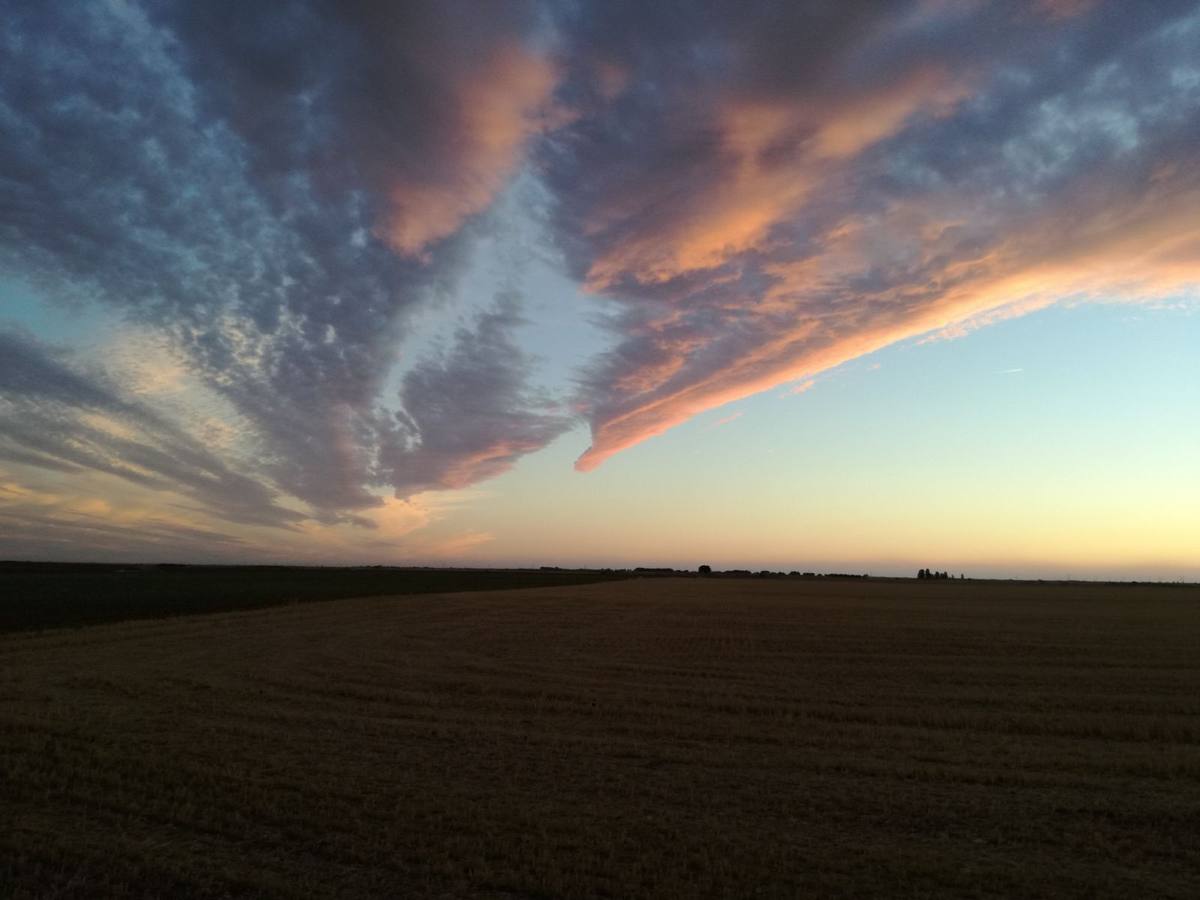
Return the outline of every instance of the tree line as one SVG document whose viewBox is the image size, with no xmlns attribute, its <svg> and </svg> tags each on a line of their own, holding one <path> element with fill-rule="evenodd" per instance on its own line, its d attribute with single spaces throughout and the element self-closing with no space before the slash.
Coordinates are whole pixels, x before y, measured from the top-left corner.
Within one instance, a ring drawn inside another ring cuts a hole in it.
<svg viewBox="0 0 1200 900">
<path fill-rule="evenodd" d="M 919 570 L 917 575 L 918 579 L 948 579 L 952 577 L 945 571 L 937 572 L 927 568 L 923 568 Z M 965 577 L 961 573 L 959 577 L 961 579 Z"/>
</svg>

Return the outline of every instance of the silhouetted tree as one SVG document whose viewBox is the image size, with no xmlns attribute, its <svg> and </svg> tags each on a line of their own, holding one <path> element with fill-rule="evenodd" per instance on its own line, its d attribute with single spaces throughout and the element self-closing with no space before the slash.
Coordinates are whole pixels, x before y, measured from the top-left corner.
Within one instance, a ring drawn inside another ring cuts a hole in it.
<svg viewBox="0 0 1200 900">
<path fill-rule="evenodd" d="M 699 566 L 698 571 L 700 575 L 710 575 L 712 571 L 711 566 L 706 564 Z"/>
</svg>

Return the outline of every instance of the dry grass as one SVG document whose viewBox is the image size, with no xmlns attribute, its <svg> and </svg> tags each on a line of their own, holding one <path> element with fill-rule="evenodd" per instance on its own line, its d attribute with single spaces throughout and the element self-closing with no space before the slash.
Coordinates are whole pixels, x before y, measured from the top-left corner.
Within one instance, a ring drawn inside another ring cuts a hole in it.
<svg viewBox="0 0 1200 900">
<path fill-rule="evenodd" d="M 1200 896 L 1200 593 L 1191 588 L 655 579 L 542 590 L 364 599 L 0 638 L 0 875 L 14 896 L 797 896 Z"/>
</svg>

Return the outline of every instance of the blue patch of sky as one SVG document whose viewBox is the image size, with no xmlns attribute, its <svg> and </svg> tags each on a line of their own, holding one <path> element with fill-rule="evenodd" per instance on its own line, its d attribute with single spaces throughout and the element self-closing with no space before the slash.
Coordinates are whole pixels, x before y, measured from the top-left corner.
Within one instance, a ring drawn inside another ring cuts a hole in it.
<svg viewBox="0 0 1200 900">
<path fill-rule="evenodd" d="M 577 283 L 567 276 L 545 237 L 536 214 L 538 188 L 527 175 L 521 175 L 499 199 L 470 251 L 469 261 L 453 287 L 410 314 L 400 363 L 390 375 L 384 399 L 394 398 L 406 370 L 414 364 L 451 346 L 457 329 L 470 326 L 476 316 L 492 306 L 499 292 L 511 291 L 519 295 L 524 323 L 514 336 L 519 347 L 535 360 L 529 386 L 564 399 L 571 393 L 580 368 L 608 346 L 613 339 L 596 322 L 605 301 L 582 291 Z"/>
<path fill-rule="evenodd" d="M 11 275 L 0 275 L 0 327 L 18 327 L 45 341 L 56 344 L 79 345 L 90 343 L 115 328 L 119 320 L 113 313 L 97 305 L 74 298 L 68 301 L 57 302 L 24 279 Z"/>
<path fill-rule="evenodd" d="M 975 479 L 989 469 L 1015 478 L 1036 471 L 1064 474 L 1097 461 L 1106 469 L 1136 472 L 1143 466 L 1170 467 L 1177 477 L 1200 487 L 1200 468 L 1193 464 L 1200 442 L 1200 318 L 1193 307 L 1148 310 L 1137 306 L 1092 304 L 1068 308 L 1056 307 L 993 325 L 959 339 L 924 344 L 906 342 L 849 363 L 822 376 L 811 390 L 791 397 L 775 390 L 712 412 L 667 437 L 666 444 L 693 443 L 700 454 L 730 456 L 734 450 L 764 464 L 777 452 L 793 460 L 796 479 L 836 472 L 851 482 L 876 479 L 922 491 L 935 490 L 942 479 Z M 700 435 L 705 420 L 742 411 L 743 415 L 729 424 Z"/>
</svg>

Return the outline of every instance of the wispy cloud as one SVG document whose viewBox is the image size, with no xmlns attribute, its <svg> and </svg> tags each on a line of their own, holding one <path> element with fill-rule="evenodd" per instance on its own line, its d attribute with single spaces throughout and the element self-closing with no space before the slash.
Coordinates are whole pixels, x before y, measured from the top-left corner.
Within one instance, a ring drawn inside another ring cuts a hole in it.
<svg viewBox="0 0 1200 900">
<path fill-rule="evenodd" d="M 228 460 L 210 451 L 201 441 L 143 404 L 119 397 L 103 371 L 82 372 L 69 364 L 62 354 L 18 333 L 0 332 L 0 459 L 61 473 L 94 471 L 106 473 L 142 487 L 183 493 L 231 522 L 289 527 L 303 515 L 278 504 L 276 495 L 258 479 L 232 467 Z"/>
<path fill-rule="evenodd" d="M 710 429 L 713 429 L 727 425 L 739 419 L 744 415 L 744 411 L 738 411 L 720 418 L 710 425 Z"/>
</svg>

